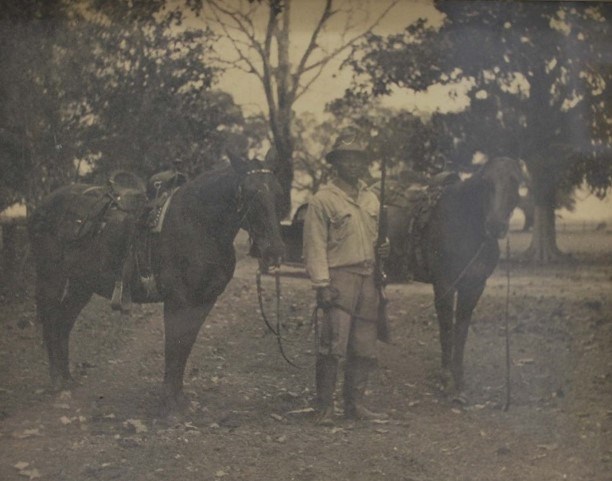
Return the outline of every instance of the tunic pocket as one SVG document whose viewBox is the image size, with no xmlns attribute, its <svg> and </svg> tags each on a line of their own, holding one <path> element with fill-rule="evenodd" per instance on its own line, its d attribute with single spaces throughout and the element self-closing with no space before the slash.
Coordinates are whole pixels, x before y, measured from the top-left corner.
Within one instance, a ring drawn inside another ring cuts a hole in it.
<svg viewBox="0 0 612 481">
<path fill-rule="evenodd" d="M 339 243 L 343 241 L 349 235 L 350 229 L 349 223 L 350 224 L 351 212 L 340 212 L 330 219 L 330 242 L 335 243 Z"/>
<path fill-rule="evenodd" d="M 366 210 L 365 216 L 365 222 L 367 231 L 373 240 L 375 240 L 377 236 L 378 230 L 378 212 L 370 209 L 371 210 Z"/>
</svg>

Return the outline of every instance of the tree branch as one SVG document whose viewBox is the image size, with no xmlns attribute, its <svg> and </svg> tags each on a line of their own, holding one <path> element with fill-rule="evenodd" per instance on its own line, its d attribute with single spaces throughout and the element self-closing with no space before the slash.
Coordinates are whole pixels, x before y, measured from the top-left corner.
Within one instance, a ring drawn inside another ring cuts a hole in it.
<svg viewBox="0 0 612 481">
<path fill-rule="evenodd" d="M 299 76 L 304 73 L 326 64 L 332 59 L 351 46 L 356 42 L 367 35 L 371 30 L 377 26 L 393 7 L 398 4 L 400 0 L 393 0 L 368 28 L 360 34 L 356 35 L 339 47 L 333 50 L 330 54 L 319 60 L 309 65 L 305 65 L 306 61 Z"/>
</svg>

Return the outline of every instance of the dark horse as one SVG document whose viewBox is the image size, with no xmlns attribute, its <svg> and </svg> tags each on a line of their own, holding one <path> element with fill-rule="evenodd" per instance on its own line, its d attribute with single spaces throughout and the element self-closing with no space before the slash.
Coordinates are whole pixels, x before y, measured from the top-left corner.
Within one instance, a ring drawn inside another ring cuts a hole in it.
<svg viewBox="0 0 612 481">
<path fill-rule="evenodd" d="M 274 166 L 266 162 L 240 160 L 234 157 L 230 167 L 202 174 L 180 187 L 173 195 L 160 234 L 146 234 L 150 248 L 150 270 L 156 289 L 147 289 L 141 272 L 136 268 L 130 281 L 133 300 L 140 303 L 163 302 L 165 331 L 165 370 L 162 394 L 163 409 L 165 413 L 184 407 L 183 380 L 186 363 L 201 326 L 218 298 L 233 276 L 236 260 L 233 242 L 240 228 L 246 229 L 267 263 L 279 264 L 284 251 L 276 209 L 281 189 L 273 173 Z M 38 318 L 42 324 L 44 341 L 48 354 L 51 381 L 58 389 L 73 383 L 69 368 L 69 335 L 78 315 L 94 293 L 110 299 L 116 275 L 117 250 L 124 248 L 126 230 L 124 225 L 130 213 L 118 208 L 108 209 L 92 234 L 74 236 L 75 207 L 87 203 L 91 186 L 76 184 L 63 187 L 49 195 L 31 217 L 29 231 L 36 264 L 37 278 L 36 301 Z"/>
<path fill-rule="evenodd" d="M 439 324 L 443 375 L 447 379 L 449 370 L 453 381 L 455 394 L 462 397 L 464 386 L 463 362 L 465 345 L 472 313 L 484 289 L 486 281 L 497 265 L 500 255 L 498 240 L 507 234 L 510 217 L 519 200 L 519 187 L 521 172 L 518 161 L 508 158 L 495 158 L 487 162 L 470 178 L 437 187 L 430 187 L 429 192 L 437 192 L 430 196 L 430 206 L 417 208 L 414 201 L 411 206 L 389 207 L 390 243 L 409 257 L 408 267 L 414 274 L 414 280 L 433 284 L 436 311 Z M 425 220 L 413 217 L 425 215 Z"/>
</svg>

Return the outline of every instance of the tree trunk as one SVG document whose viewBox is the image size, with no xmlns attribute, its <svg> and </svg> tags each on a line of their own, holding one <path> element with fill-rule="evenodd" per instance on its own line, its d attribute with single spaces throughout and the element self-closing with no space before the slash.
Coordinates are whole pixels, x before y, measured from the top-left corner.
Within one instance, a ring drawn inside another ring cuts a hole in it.
<svg viewBox="0 0 612 481">
<path fill-rule="evenodd" d="M 555 215 L 554 203 L 547 205 L 540 205 L 536 204 L 534 207 L 534 219 L 532 239 L 530 245 L 524 254 L 524 259 L 535 261 L 542 264 L 547 264 L 559 260 L 563 255 L 557 246 L 556 236 Z"/>
</svg>

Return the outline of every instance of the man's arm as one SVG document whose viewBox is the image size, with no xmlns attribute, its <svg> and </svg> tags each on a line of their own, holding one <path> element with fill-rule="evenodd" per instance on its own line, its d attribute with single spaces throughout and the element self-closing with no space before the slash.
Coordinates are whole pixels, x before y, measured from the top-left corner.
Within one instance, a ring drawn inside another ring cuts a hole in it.
<svg viewBox="0 0 612 481">
<path fill-rule="evenodd" d="M 316 198 L 309 203 L 305 218 L 303 238 L 303 250 L 306 268 L 314 288 L 328 286 L 330 282 L 329 270 L 327 256 L 328 221 L 319 202 L 318 203 Z"/>
</svg>

